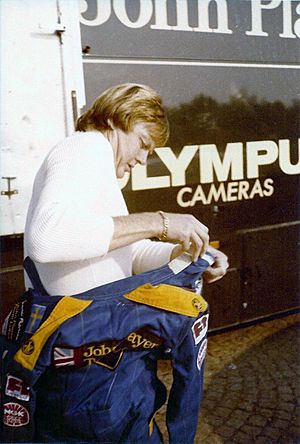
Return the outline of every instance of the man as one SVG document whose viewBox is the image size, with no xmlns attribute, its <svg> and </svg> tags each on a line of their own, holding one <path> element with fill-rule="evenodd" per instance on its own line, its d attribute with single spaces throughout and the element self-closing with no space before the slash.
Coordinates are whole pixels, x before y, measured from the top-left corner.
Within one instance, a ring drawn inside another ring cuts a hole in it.
<svg viewBox="0 0 300 444">
<path fill-rule="evenodd" d="M 159 267 L 184 252 L 190 252 L 194 261 L 207 250 L 215 256 L 215 264 L 205 273 L 206 281 L 211 282 L 223 277 L 228 266 L 227 256 L 209 246 L 208 228 L 191 215 L 157 212 L 149 212 L 129 215 L 116 178 L 121 178 L 137 164 L 145 164 L 155 147 L 164 145 L 168 137 L 168 123 L 161 99 L 156 92 L 146 86 L 134 84 L 123 84 L 109 89 L 96 99 L 91 108 L 80 117 L 77 123 L 76 133 L 59 143 L 47 156 L 36 177 L 25 230 L 25 255 L 29 255 L 35 263 L 43 284 L 50 295 L 79 293 L 104 284 Z M 154 242 L 149 239 L 155 237 L 165 242 Z"/>
<path fill-rule="evenodd" d="M 167 355 L 173 364 L 173 382 L 168 402 L 167 421 L 171 444 L 192 443 L 195 435 L 202 393 L 208 314 L 208 305 L 197 292 L 197 283 L 204 272 L 208 281 L 217 280 L 225 274 L 228 265 L 226 256 L 209 246 L 208 229 L 193 216 L 160 211 L 129 215 L 117 181 L 138 164 L 145 164 L 155 146 L 162 146 L 168 138 L 168 124 L 160 97 L 149 87 L 132 84 L 115 86 L 104 92 L 78 121 L 76 133 L 56 145 L 46 158 L 36 176 L 24 234 L 26 262 L 27 286 L 33 288 L 15 305 L 4 326 L 5 348 L 3 355 L 4 383 L 5 390 L 2 398 L 3 436 L 6 443 L 36 440 L 43 442 L 54 441 L 160 444 L 162 440 L 154 418 L 156 412 L 166 401 L 166 389 L 156 375 L 157 360 Z M 151 241 L 155 237 L 161 241 Z"/>
</svg>

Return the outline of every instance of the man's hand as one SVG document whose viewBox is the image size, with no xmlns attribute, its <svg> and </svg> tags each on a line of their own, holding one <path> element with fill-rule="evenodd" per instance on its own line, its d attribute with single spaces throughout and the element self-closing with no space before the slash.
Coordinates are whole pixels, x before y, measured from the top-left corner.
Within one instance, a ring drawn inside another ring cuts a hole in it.
<svg viewBox="0 0 300 444">
<path fill-rule="evenodd" d="M 157 212 L 155 213 L 146 213 L 132 214 L 124 216 L 119 216 L 113 217 L 114 225 L 114 233 L 110 244 L 109 251 L 126 246 L 141 239 L 146 239 L 155 237 L 160 238 L 164 230 L 164 222 L 167 218 L 167 227 L 165 240 L 175 244 L 179 244 L 181 248 L 177 248 L 176 251 L 187 252 L 191 254 L 193 261 L 197 261 L 198 257 L 204 254 L 208 247 L 209 241 L 208 228 L 193 216 L 189 214 L 165 213 L 162 215 Z"/>
<path fill-rule="evenodd" d="M 189 252 L 195 262 L 200 256 L 204 254 L 208 247 L 209 241 L 208 228 L 194 217 L 194 216 L 187 214 L 165 213 L 169 220 L 168 235 L 168 241 L 180 244 L 182 252 Z"/>
<path fill-rule="evenodd" d="M 210 283 L 214 282 L 222 278 L 226 273 L 229 265 L 228 261 L 228 257 L 222 252 L 210 246 L 208 248 L 208 252 L 209 252 L 214 256 L 215 260 L 214 264 L 213 265 L 208 267 L 206 271 L 203 273 L 203 277 L 205 281 L 205 282 Z"/>
</svg>

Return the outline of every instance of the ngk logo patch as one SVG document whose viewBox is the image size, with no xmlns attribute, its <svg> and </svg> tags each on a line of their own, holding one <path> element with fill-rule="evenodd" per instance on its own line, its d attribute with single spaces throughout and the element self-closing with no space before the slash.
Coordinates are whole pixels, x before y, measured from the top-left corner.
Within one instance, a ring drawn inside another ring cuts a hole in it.
<svg viewBox="0 0 300 444">
<path fill-rule="evenodd" d="M 196 345 L 198 345 L 201 341 L 206 335 L 208 327 L 208 321 L 209 315 L 207 314 L 205 315 L 204 315 L 200 318 L 196 320 L 192 327 L 192 331 L 194 339 Z"/>
<path fill-rule="evenodd" d="M 27 425 L 29 422 L 29 413 L 27 409 L 21 405 L 17 403 L 6 403 L 5 405 L 4 403 L 4 408 L 3 421 L 4 425 L 11 427 L 19 427 Z"/>
<path fill-rule="evenodd" d="M 23 380 L 20 379 L 12 376 L 8 376 L 6 385 L 5 394 L 12 397 L 25 401 L 29 401 L 30 397 L 29 389 L 28 389 Z"/>
</svg>

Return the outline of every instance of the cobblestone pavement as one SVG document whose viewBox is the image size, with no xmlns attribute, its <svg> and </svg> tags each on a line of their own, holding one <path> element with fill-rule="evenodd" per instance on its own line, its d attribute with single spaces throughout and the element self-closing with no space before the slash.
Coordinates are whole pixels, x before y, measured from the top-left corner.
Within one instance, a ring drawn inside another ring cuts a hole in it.
<svg viewBox="0 0 300 444">
<path fill-rule="evenodd" d="M 295 314 L 286 317 L 209 337 L 205 373 L 204 395 L 198 429 L 194 444 L 300 444 L 300 398 L 299 394 L 300 358 L 300 314 Z M 169 387 L 171 383 L 171 368 L 169 362 L 161 362 L 159 372 L 161 380 Z M 167 434 L 164 424 L 164 409 L 156 417 L 158 424 L 162 430 L 167 444 Z"/>
</svg>

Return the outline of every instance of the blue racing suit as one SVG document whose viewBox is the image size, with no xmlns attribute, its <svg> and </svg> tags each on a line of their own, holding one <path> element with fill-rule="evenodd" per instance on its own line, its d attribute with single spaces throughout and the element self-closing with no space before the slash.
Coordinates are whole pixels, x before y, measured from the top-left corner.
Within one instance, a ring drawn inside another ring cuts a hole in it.
<svg viewBox="0 0 300 444">
<path fill-rule="evenodd" d="M 173 381 L 167 405 L 167 426 L 171 444 L 192 444 L 195 436 L 202 393 L 204 365 L 207 340 L 208 305 L 196 289 L 203 272 L 213 261 L 209 254 L 192 264 L 183 256 L 158 269 L 101 286 L 74 296 L 49 296 L 44 289 L 32 261 L 26 257 L 24 265 L 34 287 L 27 292 L 13 308 L 4 326 L 3 347 L 2 398 L 2 440 L 6 442 L 24 442 L 29 441 L 121 443 L 159 444 L 163 440 L 154 420 L 155 412 L 166 402 L 166 389 L 157 376 L 157 360 L 167 357 L 172 360 Z"/>
</svg>

